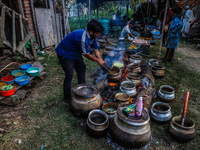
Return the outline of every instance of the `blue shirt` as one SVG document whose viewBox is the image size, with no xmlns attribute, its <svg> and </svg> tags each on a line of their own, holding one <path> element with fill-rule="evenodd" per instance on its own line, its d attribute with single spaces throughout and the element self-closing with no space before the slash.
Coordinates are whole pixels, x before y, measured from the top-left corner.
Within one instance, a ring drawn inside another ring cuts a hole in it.
<svg viewBox="0 0 200 150">
<path fill-rule="evenodd" d="M 78 29 L 80 30 L 76 30 L 68 34 L 59 44 L 56 48 L 56 53 L 57 51 L 58 56 L 62 56 L 61 55 L 70 60 L 73 60 L 82 58 L 82 55 L 85 55 L 90 53 L 90 47 L 95 50 L 98 50 L 97 39 L 91 40 L 89 32 L 88 33 L 87 29 Z"/>
</svg>

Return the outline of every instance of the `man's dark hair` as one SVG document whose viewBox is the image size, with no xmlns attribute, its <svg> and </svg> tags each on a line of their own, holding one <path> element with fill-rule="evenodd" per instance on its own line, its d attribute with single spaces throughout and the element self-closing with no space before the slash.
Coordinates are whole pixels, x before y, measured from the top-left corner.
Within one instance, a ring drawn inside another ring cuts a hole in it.
<svg viewBox="0 0 200 150">
<path fill-rule="evenodd" d="M 104 32 L 104 28 L 101 23 L 97 20 L 94 19 L 92 20 L 88 23 L 87 28 L 88 31 L 97 32 L 103 33 Z"/>
</svg>

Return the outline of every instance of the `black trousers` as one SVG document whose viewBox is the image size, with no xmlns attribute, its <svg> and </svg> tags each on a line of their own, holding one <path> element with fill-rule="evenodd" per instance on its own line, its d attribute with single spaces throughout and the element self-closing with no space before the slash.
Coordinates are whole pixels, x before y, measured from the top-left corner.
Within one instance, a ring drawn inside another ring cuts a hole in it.
<svg viewBox="0 0 200 150">
<path fill-rule="evenodd" d="M 71 83 L 73 76 L 73 68 L 74 68 L 77 74 L 78 80 L 78 84 L 86 83 L 85 82 L 86 66 L 83 60 L 83 58 L 75 60 L 70 60 L 66 58 L 63 56 L 58 56 L 60 63 L 64 72 L 65 72 L 65 76 L 63 89 L 64 93 L 64 99 L 68 100 L 69 99 L 71 98 Z"/>
</svg>

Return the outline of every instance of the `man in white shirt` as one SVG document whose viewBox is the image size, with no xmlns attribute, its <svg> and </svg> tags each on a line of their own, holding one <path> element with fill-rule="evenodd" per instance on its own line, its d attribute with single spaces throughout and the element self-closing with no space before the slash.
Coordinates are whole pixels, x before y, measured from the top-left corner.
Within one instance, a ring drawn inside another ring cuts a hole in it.
<svg viewBox="0 0 200 150">
<path fill-rule="evenodd" d="M 127 38 L 131 36 L 133 39 L 134 37 L 134 36 L 131 32 L 130 30 L 133 25 L 133 23 L 131 22 L 129 22 L 128 25 L 126 25 L 123 29 L 121 33 L 121 37 Z"/>
<path fill-rule="evenodd" d="M 182 36 L 185 37 L 187 37 L 185 36 L 189 33 L 190 25 L 194 19 L 193 13 L 192 10 L 189 9 L 189 6 L 186 6 L 186 11 L 183 21 L 183 27 L 181 31 L 182 32 Z"/>
</svg>

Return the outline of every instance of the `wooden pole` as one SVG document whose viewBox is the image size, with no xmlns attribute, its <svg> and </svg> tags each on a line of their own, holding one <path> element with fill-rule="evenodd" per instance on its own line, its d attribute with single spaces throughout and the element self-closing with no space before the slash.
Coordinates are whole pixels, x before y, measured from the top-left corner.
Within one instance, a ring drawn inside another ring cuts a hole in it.
<svg viewBox="0 0 200 150">
<path fill-rule="evenodd" d="M 12 12 L 12 9 L 6 6 L 5 5 L 5 9 L 11 12 Z M 19 17 L 20 14 L 19 14 L 15 12 L 16 17 Z M 26 21 L 28 21 L 28 19 L 24 17 L 22 19 Z M 4 4 L 0 2 L 0 6 L 3 6 Z"/>
<path fill-rule="evenodd" d="M 90 23 L 90 17 L 91 13 L 90 15 L 91 11 L 90 13 L 91 9 L 90 11 L 91 7 L 90 9 L 91 1 L 92 0 L 89 0 L 89 11 L 88 9 L 89 13 L 88 11 L 89 19 L 88 17 Z"/>
<path fill-rule="evenodd" d="M 37 22 L 36 18 L 35 9 L 33 4 L 33 0 L 30 0 L 32 13 L 33 18 L 33 22 L 36 35 L 36 39 L 40 47 L 41 47 L 41 42 L 39 36 L 39 32 L 37 26 Z"/>
<path fill-rule="evenodd" d="M 19 8 L 20 8 L 20 12 L 22 16 L 23 17 L 24 17 L 24 13 L 22 4 L 21 0 L 18 0 Z"/>
<path fill-rule="evenodd" d="M 161 34 L 160 45 L 158 55 L 158 59 L 160 59 L 161 52 L 163 37 L 164 31 L 166 19 L 168 6 L 169 4 L 169 0 L 167 0 L 166 3 L 164 17 L 163 24 Z"/>
<path fill-rule="evenodd" d="M 53 0 L 53 4 L 54 12 L 55 16 L 54 14 L 55 18 L 55 20 L 56 21 L 58 20 L 56 14 L 56 4 L 55 0 Z M 55 32 L 57 36 L 57 42 L 56 47 L 59 43 L 59 37 L 57 25 L 56 24 L 57 24 L 55 21 L 55 24 L 56 26 L 55 25 L 56 29 L 55 27 L 56 31 L 57 32 Z"/>
<path fill-rule="evenodd" d="M 13 53 L 17 52 L 16 51 L 16 38 L 15 25 L 15 12 L 16 11 L 12 10 L 12 36 L 13 42 L 12 40 L 13 46 Z"/>
<path fill-rule="evenodd" d="M 24 36 L 23 27 L 22 16 L 20 15 L 19 17 L 20 27 L 22 42 L 24 40 Z M 24 55 L 26 58 L 27 53 L 26 55 L 26 48 L 23 48 Z"/>
<path fill-rule="evenodd" d="M 6 38 L 4 30 L 5 22 L 5 5 L 3 5 L 1 9 L 1 13 L 0 26 L 0 37 L 4 39 L 5 41 Z"/>
<path fill-rule="evenodd" d="M 30 40 L 32 52 L 33 52 L 34 59 L 37 60 L 37 55 L 36 50 L 34 45 L 33 38 L 30 39 Z"/>
<path fill-rule="evenodd" d="M 55 18 L 54 8 L 53 5 L 52 0 L 49 0 L 49 3 L 52 17 L 52 24 L 54 36 L 55 46 L 57 46 L 57 42 L 58 44 L 57 39 L 56 27 Z"/>
<path fill-rule="evenodd" d="M 66 30 L 65 26 L 66 22 L 66 15 L 65 8 L 65 4 L 64 0 L 62 0 L 62 4 L 63 12 L 63 26 L 61 21 L 62 28 L 64 25 L 64 28 L 63 33 L 65 37 L 66 34 Z M 62 31 L 61 30 L 61 32 L 62 32 Z M 63 36 L 62 37 L 63 39 Z"/>
</svg>

